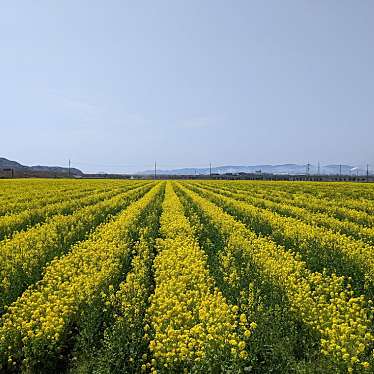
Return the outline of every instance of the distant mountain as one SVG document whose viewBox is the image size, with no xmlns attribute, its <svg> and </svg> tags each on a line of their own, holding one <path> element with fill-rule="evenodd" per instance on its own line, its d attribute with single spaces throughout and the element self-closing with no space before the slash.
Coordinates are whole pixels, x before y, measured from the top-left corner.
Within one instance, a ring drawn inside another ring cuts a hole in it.
<svg viewBox="0 0 374 374">
<path fill-rule="evenodd" d="M 9 160 L 5 158 L 0 157 L 0 168 L 13 168 L 17 169 L 21 168 L 25 168 L 25 166 L 24 166 L 19 163 L 18 162 Z"/>
<path fill-rule="evenodd" d="M 290 174 L 294 175 L 299 174 L 306 174 L 307 170 L 307 165 L 291 164 L 269 165 L 265 164 L 263 165 L 239 166 L 226 166 L 212 167 L 211 171 L 215 174 L 235 173 L 255 173 L 261 171 L 261 173 L 272 174 Z M 365 170 L 348 165 L 321 165 L 319 172 L 320 174 L 331 175 L 335 175 L 340 173 L 340 166 L 341 168 L 341 174 L 347 175 L 355 173 L 363 174 Z M 158 175 L 207 175 L 211 172 L 209 168 L 180 168 L 182 169 L 161 170 L 163 169 L 157 170 Z M 309 174 L 318 174 L 318 169 L 316 165 L 310 165 L 309 170 Z M 152 175 L 155 170 L 145 170 L 147 171 L 137 173 L 144 175 Z"/>
<path fill-rule="evenodd" d="M 42 166 L 38 165 L 36 166 L 31 166 L 30 169 L 37 171 L 44 171 L 62 173 L 68 173 L 69 169 L 65 167 L 51 166 Z M 83 172 L 80 170 L 76 168 L 71 168 L 70 170 L 71 174 L 76 175 L 83 175 Z"/>
<path fill-rule="evenodd" d="M 14 161 L 3 158 L 0 157 L 0 169 L 6 169 L 11 168 L 17 170 L 21 170 L 25 172 L 31 171 L 36 172 L 44 172 L 62 174 L 67 174 L 69 171 L 69 169 L 65 167 L 53 166 L 43 166 L 39 165 L 33 166 L 26 166 Z M 71 175 L 83 175 L 83 172 L 81 170 L 74 168 L 70 168 Z"/>
<path fill-rule="evenodd" d="M 237 166 L 233 165 L 214 167 L 211 170 L 213 174 L 221 174 L 230 173 L 234 174 L 241 173 L 254 173 L 259 172 L 267 174 L 278 174 L 276 175 L 289 174 L 294 175 L 306 174 L 308 166 L 299 164 L 285 164 L 273 165 L 263 164 L 261 165 L 253 165 L 247 166 L 241 165 Z M 14 161 L 0 157 L 0 171 L 11 168 L 27 174 L 37 175 L 37 173 L 59 175 L 63 176 L 68 174 L 69 169 L 65 167 L 53 166 L 43 166 L 39 165 L 33 166 L 26 166 Z M 360 168 L 349 165 L 339 165 L 332 164 L 328 165 L 320 166 L 319 174 L 328 175 L 339 175 L 341 167 L 341 174 L 346 175 L 354 174 L 364 175 L 367 171 Z M 156 171 L 158 175 L 209 175 L 210 171 L 209 167 L 207 168 L 184 168 L 164 170 L 160 169 Z M 82 171 L 76 168 L 70 168 L 71 175 L 81 176 L 85 175 Z M 318 174 L 317 165 L 310 165 L 309 170 L 309 174 Z M 146 171 L 135 173 L 138 175 L 153 175 L 154 170 L 146 170 Z"/>
</svg>

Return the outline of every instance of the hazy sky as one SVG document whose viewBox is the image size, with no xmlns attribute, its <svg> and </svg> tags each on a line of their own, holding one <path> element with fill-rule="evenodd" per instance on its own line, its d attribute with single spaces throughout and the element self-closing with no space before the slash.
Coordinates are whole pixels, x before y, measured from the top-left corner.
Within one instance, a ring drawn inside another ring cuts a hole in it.
<svg viewBox="0 0 374 374">
<path fill-rule="evenodd" d="M 0 155 L 27 164 L 66 165 L 69 157 L 74 165 L 86 171 L 131 171 L 149 169 L 156 158 L 160 168 L 213 165 L 275 163 L 327 163 L 374 164 L 374 0 L 221 1 L 217 0 L 124 1 L 10 0 L 0 2 Z"/>
</svg>

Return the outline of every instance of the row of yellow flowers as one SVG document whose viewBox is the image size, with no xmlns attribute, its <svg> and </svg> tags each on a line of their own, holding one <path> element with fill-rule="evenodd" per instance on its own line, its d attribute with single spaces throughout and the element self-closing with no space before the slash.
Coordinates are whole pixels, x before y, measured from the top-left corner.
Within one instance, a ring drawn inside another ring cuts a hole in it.
<svg viewBox="0 0 374 374">
<path fill-rule="evenodd" d="M 238 368 L 241 362 L 247 358 L 246 343 L 251 333 L 245 318 L 241 320 L 237 314 L 238 310 L 236 306 L 232 307 L 227 303 L 220 291 L 216 288 L 207 268 L 206 256 L 200 248 L 194 236 L 193 230 L 183 212 L 183 208 L 169 181 L 166 188 L 160 231 L 162 237 L 157 244 L 158 254 L 154 260 L 155 282 L 156 286 L 155 291 L 150 300 L 151 304 L 148 310 L 149 332 L 146 337 L 149 341 L 149 347 L 153 358 L 151 362 L 153 371 L 178 372 L 188 371 L 207 372 L 213 370 L 220 371 L 225 365 Z"/>
<path fill-rule="evenodd" d="M 64 254 L 72 244 L 85 238 L 91 231 L 108 217 L 118 212 L 151 188 L 149 184 L 142 186 L 120 194 L 106 200 L 100 201 L 96 204 L 79 209 L 71 215 L 63 216 L 59 215 L 52 218 L 46 223 L 17 234 L 11 239 L 0 242 L 0 310 L 13 301 L 30 285 L 40 279 L 44 266 L 55 257 Z"/>
<path fill-rule="evenodd" d="M 81 186 L 73 184 L 71 187 L 67 186 L 58 186 L 57 188 L 52 185 L 50 190 L 45 186 L 39 189 L 33 189 L 32 183 L 29 188 L 32 192 L 23 190 L 4 193 L 2 198 L 0 198 L 0 216 L 14 214 L 26 210 L 38 208 L 42 207 L 48 204 L 53 204 L 59 202 L 64 201 L 66 195 L 77 196 L 86 194 L 99 189 L 94 185 Z"/>
<path fill-rule="evenodd" d="M 355 239 L 361 240 L 371 245 L 374 245 L 374 227 L 364 227 L 356 223 L 347 221 L 342 221 L 336 218 L 330 216 L 326 213 L 319 213 L 313 212 L 307 209 L 298 207 L 291 205 L 287 202 L 274 202 L 268 198 L 268 196 L 260 198 L 249 193 L 244 193 L 229 187 L 221 186 L 211 186 L 207 184 L 199 184 L 200 187 L 207 188 L 222 195 L 246 202 L 257 207 L 279 213 L 280 215 L 293 217 L 301 220 L 309 224 L 324 227 L 330 230 L 353 237 Z"/>
<path fill-rule="evenodd" d="M 254 230 L 269 235 L 278 243 L 293 249 L 302 255 L 314 269 L 321 270 L 325 267 L 335 270 L 339 274 L 352 276 L 360 289 L 369 295 L 373 295 L 374 275 L 374 264 L 373 247 L 368 244 L 321 227 L 313 226 L 291 217 L 283 217 L 276 213 L 256 207 L 248 203 L 239 201 L 210 191 L 199 188 L 195 185 L 190 184 L 191 188 L 197 190 L 204 196 L 210 199 L 228 211 L 234 214 Z"/>
<path fill-rule="evenodd" d="M 374 212 L 373 207 L 374 192 L 370 184 L 346 182 L 321 182 L 323 183 L 315 182 L 275 181 L 263 181 L 262 186 L 267 186 L 272 190 L 282 191 L 293 194 L 304 193 L 310 196 L 312 196 L 329 201 L 334 201 L 334 203 L 341 206 L 345 206 L 344 202 L 346 201 L 350 207 L 352 203 L 352 209 L 364 210 L 370 213 Z M 242 185 L 252 184 L 244 181 Z M 259 185 L 256 181 L 252 186 L 257 186 Z M 362 201 L 364 205 L 361 204 Z"/>
<path fill-rule="evenodd" d="M 315 194 L 309 192 L 305 187 L 305 183 L 301 184 L 297 184 L 297 189 L 287 184 L 281 188 L 275 184 L 268 185 L 263 183 L 256 184 L 250 183 L 224 183 L 228 186 L 260 197 L 265 198 L 278 202 L 283 202 L 292 205 L 298 206 L 316 212 L 326 213 L 327 214 L 341 220 L 346 220 L 366 226 L 370 227 L 374 226 L 374 206 L 370 200 L 360 197 L 353 199 L 349 197 L 352 186 L 347 186 L 343 184 L 343 190 L 347 190 L 347 196 L 341 195 L 339 197 L 334 194 L 329 194 L 326 196 L 320 194 L 321 185 L 314 182 L 314 186 Z M 334 193 L 338 186 L 336 184 L 330 187 Z"/>
<path fill-rule="evenodd" d="M 89 194 L 95 191 L 108 191 L 124 187 L 129 183 L 126 181 L 90 180 L 53 180 L 49 179 L 45 180 L 29 179 L 23 180 L 12 180 L 10 184 L 8 180 L 0 180 L 0 216 L 12 214 L 26 210 L 38 208 L 58 202 L 66 200 L 66 197 L 74 193 L 78 194 L 83 193 Z"/>
<path fill-rule="evenodd" d="M 110 374 L 112 368 L 119 368 L 125 372 L 139 372 L 142 365 L 146 365 L 147 358 L 147 342 L 144 338 L 144 319 L 148 303 L 149 296 L 152 291 L 152 263 L 153 257 L 152 246 L 148 238 L 142 237 L 135 247 L 136 255 L 132 261 L 132 269 L 127 275 L 125 281 L 121 283 L 118 291 L 114 294 L 112 294 L 107 302 L 114 311 L 115 315 L 115 319 L 114 324 L 105 331 L 104 338 L 104 343 L 101 351 L 99 353 L 101 358 L 94 360 L 98 363 L 94 366 L 94 372 L 100 373 L 104 372 Z M 119 356 L 117 360 L 113 362 L 113 355 Z"/>
<path fill-rule="evenodd" d="M 43 278 L 28 290 L 9 307 L 1 319 L 0 334 L 0 363 L 6 368 L 21 363 L 24 370 L 32 371 L 35 366 L 43 364 L 47 365 L 58 357 L 63 351 L 65 343 L 74 332 L 72 326 L 79 326 L 84 308 L 91 305 L 100 296 L 100 292 L 108 289 L 109 285 L 118 280 L 123 267 L 123 262 L 131 256 L 132 250 L 132 234 L 138 230 L 139 222 L 143 212 L 150 206 L 160 192 L 160 183 L 141 198 L 133 203 L 122 212 L 115 220 L 103 225 L 91 235 L 89 239 L 79 243 L 71 249 L 70 253 L 60 259 L 54 259 L 45 269 Z"/>
<path fill-rule="evenodd" d="M 309 270 L 299 256 L 275 244 L 266 238 L 258 236 L 220 208 L 186 187 L 178 185 L 200 208 L 205 214 L 227 237 L 228 243 L 225 249 L 227 257 L 234 259 L 239 257 L 244 269 L 250 268 L 249 264 L 254 264 L 261 273 L 263 277 L 282 290 L 288 297 L 292 311 L 304 323 L 312 328 L 319 337 L 321 352 L 337 369 L 352 371 L 354 367 L 361 369 L 370 367 L 366 358 L 374 337 L 370 331 L 372 314 L 371 306 L 368 306 L 363 296 L 355 297 L 350 288 L 345 286 L 345 278 L 334 275 L 330 276 Z M 240 280 L 234 278 L 229 281 L 234 282 Z"/>
<path fill-rule="evenodd" d="M 131 268 L 125 279 L 119 286 L 117 291 L 110 285 L 108 294 L 102 293 L 104 305 L 103 311 L 110 315 L 103 334 L 103 338 L 96 350 L 88 347 L 90 357 L 88 361 L 84 359 L 85 371 L 95 374 L 128 373 L 137 373 L 151 366 L 148 350 L 148 341 L 144 335 L 148 330 L 144 322 L 146 311 L 149 304 L 149 297 L 153 290 L 153 275 L 152 266 L 155 253 L 155 240 L 158 235 L 159 222 L 163 197 L 163 192 L 155 201 L 142 222 L 139 237 L 133 248 L 134 257 L 131 262 Z M 77 357 L 77 372 L 79 372 L 79 362 L 83 361 Z M 83 353 L 88 350 L 82 347 Z"/>
<path fill-rule="evenodd" d="M 47 181 L 46 179 L 0 179 L 0 204 L 11 198 L 14 203 L 19 203 L 24 202 L 36 196 L 43 197 L 49 196 L 59 191 L 71 191 L 75 189 L 82 189 L 82 184 L 77 180 L 71 180 L 55 179 Z M 98 185 L 90 182 L 86 187 L 97 188 Z"/>
<path fill-rule="evenodd" d="M 65 215 L 73 213 L 74 211 L 83 207 L 91 205 L 112 197 L 126 191 L 134 188 L 136 186 L 130 185 L 124 185 L 123 187 L 115 188 L 108 191 L 104 190 L 95 190 L 88 193 L 77 193 L 67 194 L 63 200 L 58 202 L 45 205 L 41 207 L 29 207 L 29 209 L 23 211 L 15 214 L 0 216 L 0 240 L 12 236 L 19 231 L 25 230 L 34 225 L 45 222 L 49 218 L 58 215 Z"/>
</svg>

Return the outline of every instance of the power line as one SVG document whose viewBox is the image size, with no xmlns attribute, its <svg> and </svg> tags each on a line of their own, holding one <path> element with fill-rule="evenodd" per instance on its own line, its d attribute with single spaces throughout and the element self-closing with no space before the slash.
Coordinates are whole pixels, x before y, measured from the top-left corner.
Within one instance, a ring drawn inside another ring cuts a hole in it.
<svg viewBox="0 0 374 374">
<path fill-rule="evenodd" d="M 306 175 L 309 176 L 310 174 L 310 168 L 311 164 L 308 162 L 306 166 Z"/>
</svg>

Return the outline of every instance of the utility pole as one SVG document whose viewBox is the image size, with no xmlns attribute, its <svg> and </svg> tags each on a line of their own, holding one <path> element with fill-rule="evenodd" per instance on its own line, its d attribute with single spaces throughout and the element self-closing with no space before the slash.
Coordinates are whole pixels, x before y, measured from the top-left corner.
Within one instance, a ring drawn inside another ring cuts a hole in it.
<svg viewBox="0 0 374 374">
<path fill-rule="evenodd" d="M 306 175 L 309 176 L 310 172 L 310 163 L 308 162 L 306 166 Z"/>
<path fill-rule="evenodd" d="M 69 162 L 68 165 L 69 163 L 68 170 L 68 175 L 70 179 L 71 173 L 71 161 L 69 158 Z"/>
<path fill-rule="evenodd" d="M 212 173 L 211 170 L 211 162 L 209 168 L 209 172 L 210 178 Z"/>
<path fill-rule="evenodd" d="M 154 167 L 154 178 L 156 181 L 157 171 L 157 164 L 155 160 Z"/>
<path fill-rule="evenodd" d="M 369 164 L 366 165 L 366 169 L 367 183 L 369 180 Z"/>
<path fill-rule="evenodd" d="M 318 160 L 317 174 L 319 177 L 320 173 L 320 163 Z"/>
</svg>

